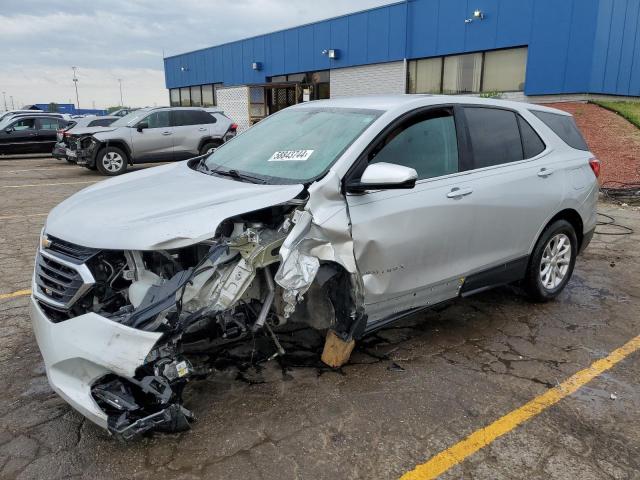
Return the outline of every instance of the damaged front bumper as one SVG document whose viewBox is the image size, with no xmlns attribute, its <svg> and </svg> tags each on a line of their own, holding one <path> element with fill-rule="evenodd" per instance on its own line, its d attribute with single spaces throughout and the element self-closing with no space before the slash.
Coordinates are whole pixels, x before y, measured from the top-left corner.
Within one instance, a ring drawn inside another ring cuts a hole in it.
<svg viewBox="0 0 640 480">
<path fill-rule="evenodd" d="M 47 376 L 51 387 L 77 411 L 102 428 L 108 428 L 108 416 L 98 405 L 92 395 L 92 388 L 95 382 L 106 375 L 111 374 L 130 379 L 134 377 L 139 366 L 143 365 L 147 357 L 162 334 L 134 329 L 120 324 L 94 313 L 89 313 L 58 323 L 52 322 L 41 309 L 36 299 L 32 297 L 30 304 L 30 313 L 36 338 L 44 360 Z"/>
</svg>

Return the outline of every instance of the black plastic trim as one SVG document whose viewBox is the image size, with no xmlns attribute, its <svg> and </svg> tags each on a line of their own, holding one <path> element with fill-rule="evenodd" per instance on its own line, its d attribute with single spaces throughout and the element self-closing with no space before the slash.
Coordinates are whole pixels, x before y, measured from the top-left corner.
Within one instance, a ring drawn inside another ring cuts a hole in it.
<svg viewBox="0 0 640 480">
<path fill-rule="evenodd" d="M 466 297 L 476 293 L 523 279 L 525 276 L 529 261 L 529 256 L 525 256 L 520 258 L 472 275 L 467 277 L 461 289 L 461 296 Z"/>
</svg>

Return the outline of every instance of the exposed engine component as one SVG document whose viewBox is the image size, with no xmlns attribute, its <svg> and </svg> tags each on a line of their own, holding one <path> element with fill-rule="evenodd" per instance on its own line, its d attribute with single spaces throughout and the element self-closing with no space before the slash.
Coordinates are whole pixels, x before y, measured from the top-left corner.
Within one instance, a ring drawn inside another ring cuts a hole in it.
<svg viewBox="0 0 640 480">
<path fill-rule="evenodd" d="M 188 428 L 195 416 L 182 405 L 182 392 L 191 378 L 208 374 L 208 368 L 193 366 L 192 356 L 204 353 L 211 355 L 248 337 L 262 335 L 272 341 L 274 352 L 270 358 L 286 353 L 278 338 L 278 331 L 288 322 L 301 322 L 319 330 L 331 328 L 347 333 L 358 316 L 349 275 L 336 264 L 324 264 L 300 247 L 311 226 L 312 215 L 303 209 L 304 201 L 295 200 L 286 204 L 228 219 L 220 225 L 214 238 L 186 248 L 154 251 L 92 251 L 76 261 L 84 261 L 96 281 L 68 310 L 53 311 L 58 320 L 93 312 L 128 327 L 164 334 L 131 379 L 108 374 L 92 386 L 92 396 L 108 417 L 108 429 L 120 440 L 129 440 L 152 430 L 177 431 Z"/>
</svg>

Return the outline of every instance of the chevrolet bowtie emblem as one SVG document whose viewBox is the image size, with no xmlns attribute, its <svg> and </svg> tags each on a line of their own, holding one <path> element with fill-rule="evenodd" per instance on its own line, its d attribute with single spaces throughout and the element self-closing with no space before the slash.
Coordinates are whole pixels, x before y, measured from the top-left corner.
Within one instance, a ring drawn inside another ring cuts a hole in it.
<svg viewBox="0 0 640 480">
<path fill-rule="evenodd" d="M 47 236 L 42 236 L 41 239 L 41 247 L 44 249 L 49 248 L 51 245 L 52 244 L 51 240 L 49 240 Z"/>
</svg>

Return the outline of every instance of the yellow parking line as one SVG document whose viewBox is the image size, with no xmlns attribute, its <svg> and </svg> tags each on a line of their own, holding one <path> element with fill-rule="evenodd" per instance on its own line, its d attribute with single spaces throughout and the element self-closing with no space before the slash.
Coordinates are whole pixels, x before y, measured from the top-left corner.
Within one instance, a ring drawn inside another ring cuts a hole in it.
<svg viewBox="0 0 640 480">
<path fill-rule="evenodd" d="M 24 290 L 20 290 L 12 293 L 0 294 L 0 300 L 5 299 L 9 299 L 16 298 L 29 295 L 31 294 L 31 290 L 26 289 Z"/>
<path fill-rule="evenodd" d="M 41 213 L 37 214 L 28 214 L 18 215 L 0 216 L 0 220 L 14 219 L 18 218 L 37 217 L 42 216 L 46 216 L 49 214 L 47 213 Z"/>
<path fill-rule="evenodd" d="M 57 183 L 41 184 L 36 184 L 16 185 L 0 186 L 0 188 L 16 188 L 37 187 L 50 186 L 65 185 L 88 184 L 96 183 L 100 180 L 96 181 L 92 181 L 72 182 Z"/>
<path fill-rule="evenodd" d="M 490 425 L 474 432 L 462 441 L 432 457 L 428 462 L 419 465 L 402 476 L 400 480 L 423 480 L 436 478 L 464 460 L 468 457 L 528 420 L 536 416 L 545 410 L 576 391 L 599 375 L 608 370 L 633 353 L 640 349 L 640 336 L 637 336 L 621 347 L 611 353 L 606 357 L 595 362 L 587 368 L 578 372 L 560 384 L 499 419 Z"/>
</svg>

